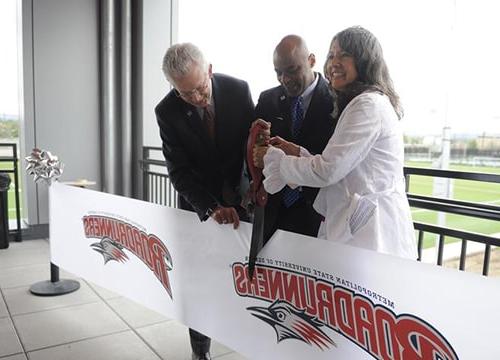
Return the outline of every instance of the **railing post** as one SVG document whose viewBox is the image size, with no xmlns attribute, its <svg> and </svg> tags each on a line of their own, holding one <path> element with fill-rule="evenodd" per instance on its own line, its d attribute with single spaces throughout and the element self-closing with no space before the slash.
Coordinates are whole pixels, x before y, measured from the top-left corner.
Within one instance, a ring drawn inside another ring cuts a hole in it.
<svg viewBox="0 0 500 360">
<path fill-rule="evenodd" d="M 441 234 L 439 235 L 438 252 L 437 265 L 439 265 L 441 266 L 443 262 L 443 257 L 445 238 L 443 234 Z"/>
<path fill-rule="evenodd" d="M 149 200 L 149 187 L 148 178 L 149 164 L 145 161 L 150 158 L 149 157 L 149 148 L 147 147 L 143 147 L 142 167 L 143 173 L 143 189 L 142 200 L 147 201 Z"/>
<path fill-rule="evenodd" d="M 488 276 L 489 268 L 491 253 L 491 245 L 489 244 L 488 243 L 485 247 L 484 259 L 483 264 L 483 272 L 481 273 L 485 276 Z"/>
<path fill-rule="evenodd" d="M 465 270 L 465 266 L 467 251 L 467 240 L 463 239 L 462 238 L 461 251 L 459 267 L 459 270 L 463 271 Z"/>
<path fill-rule="evenodd" d="M 416 260 L 421 261 L 422 259 L 422 250 L 423 246 L 424 232 L 421 230 L 419 231 L 418 242 L 417 248 L 418 252 L 418 259 Z"/>
<path fill-rule="evenodd" d="M 17 230 L 15 236 L 15 241 L 22 241 L 21 234 L 21 214 L 20 209 L 19 186 L 19 182 L 18 165 L 17 148 L 17 144 L 13 144 L 13 152 L 14 158 L 13 162 L 14 178 L 15 193 L 16 211 L 16 220 Z"/>
</svg>

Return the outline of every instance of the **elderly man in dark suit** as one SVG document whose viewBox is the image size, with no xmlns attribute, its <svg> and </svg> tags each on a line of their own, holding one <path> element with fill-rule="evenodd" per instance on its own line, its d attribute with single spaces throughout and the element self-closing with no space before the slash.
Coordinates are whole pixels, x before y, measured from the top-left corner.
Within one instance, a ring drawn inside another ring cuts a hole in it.
<svg viewBox="0 0 500 360">
<path fill-rule="evenodd" d="M 296 35 L 288 35 L 283 38 L 275 49 L 273 57 L 274 67 L 280 86 L 265 91 L 261 93 L 255 110 L 256 116 L 270 123 L 271 127 L 271 144 L 280 148 L 288 154 L 300 156 L 300 146 L 304 147 L 311 153 L 321 153 L 333 133 L 337 119 L 332 116 L 333 108 L 333 98 L 326 81 L 319 73 L 312 71 L 316 61 L 314 54 L 310 53 L 304 40 Z M 264 237 L 267 241 L 277 229 L 281 229 L 311 236 L 317 236 L 321 218 L 311 206 L 319 190 L 305 187 L 294 189 L 287 187 L 280 192 L 269 197 L 265 213 Z"/>
<path fill-rule="evenodd" d="M 241 218 L 245 219 L 245 213 L 239 204 L 241 200 L 240 187 L 242 176 L 244 150 L 250 125 L 254 118 L 254 106 L 247 82 L 225 75 L 212 73 L 212 65 L 206 62 L 200 50 L 191 43 L 176 44 L 168 49 L 163 61 L 163 70 L 167 79 L 174 88 L 157 106 L 155 110 L 163 144 L 163 151 L 170 179 L 174 187 L 178 191 L 180 208 L 196 212 L 202 222 L 210 218 L 221 224 L 231 224 L 237 229 Z M 210 338 L 190 328 L 190 336 L 194 359 L 210 359 Z"/>
</svg>

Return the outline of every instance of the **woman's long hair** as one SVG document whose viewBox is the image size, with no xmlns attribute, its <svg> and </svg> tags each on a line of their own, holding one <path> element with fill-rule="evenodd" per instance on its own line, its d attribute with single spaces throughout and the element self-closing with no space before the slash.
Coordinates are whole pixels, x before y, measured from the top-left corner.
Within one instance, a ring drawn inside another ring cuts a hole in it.
<svg viewBox="0 0 500 360">
<path fill-rule="evenodd" d="M 358 76 L 357 81 L 348 85 L 344 92 L 336 91 L 337 110 L 339 115 L 352 99 L 363 92 L 368 91 L 375 91 L 387 95 L 399 119 L 403 117 L 403 110 L 398 95 L 394 89 L 393 83 L 383 56 L 382 48 L 376 37 L 369 31 L 359 26 L 355 26 L 346 29 L 336 34 L 332 40 L 332 44 L 336 40 L 342 50 L 353 56 Z"/>
</svg>

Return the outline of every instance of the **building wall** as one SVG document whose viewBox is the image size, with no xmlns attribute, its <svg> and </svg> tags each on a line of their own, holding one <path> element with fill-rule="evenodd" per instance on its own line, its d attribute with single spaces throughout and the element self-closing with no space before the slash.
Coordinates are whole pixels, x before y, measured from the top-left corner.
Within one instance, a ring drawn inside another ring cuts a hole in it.
<svg viewBox="0 0 500 360">
<path fill-rule="evenodd" d="M 99 68 L 98 45 L 98 7 L 96 1 L 88 0 L 22 0 L 23 44 L 24 103 L 23 126 L 24 132 L 23 147 L 26 155 L 35 147 L 48 150 L 59 157 L 65 165 L 62 181 L 83 178 L 97 181 L 100 187 L 99 146 Z M 43 183 L 34 186 L 32 178 L 26 179 L 27 191 L 28 220 L 30 224 L 43 224 L 48 222 L 47 199 L 48 187 Z"/>
<path fill-rule="evenodd" d="M 22 62 L 22 94 L 23 108 L 21 112 L 21 158 L 28 155 L 34 147 L 45 149 L 58 156 L 65 166 L 61 181 L 85 178 L 97 182 L 95 189 L 100 190 L 102 186 L 100 139 L 101 135 L 99 50 L 100 46 L 99 26 L 100 22 L 100 2 L 96 0 L 21 0 L 20 46 Z M 169 89 L 161 74 L 161 56 L 172 41 L 172 17 L 177 1 L 153 0 L 136 0 L 143 14 L 141 48 L 133 51 L 142 51 L 141 82 L 136 86 L 142 86 L 142 102 L 141 107 L 143 132 L 139 135 L 145 145 L 159 145 L 159 138 L 153 111 L 154 106 Z M 34 184 L 33 179 L 25 177 L 23 187 L 25 191 L 25 205 L 28 225 L 48 224 L 48 189 L 45 183 Z"/>
</svg>

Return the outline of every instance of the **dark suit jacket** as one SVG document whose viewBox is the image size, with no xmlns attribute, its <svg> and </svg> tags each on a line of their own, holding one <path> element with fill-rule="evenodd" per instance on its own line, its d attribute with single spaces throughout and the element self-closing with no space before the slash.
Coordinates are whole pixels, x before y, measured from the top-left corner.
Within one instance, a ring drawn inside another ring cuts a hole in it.
<svg viewBox="0 0 500 360">
<path fill-rule="evenodd" d="M 280 86 L 267 90 L 261 93 L 255 110 L 257 118 L 261 118 L 271 123 L 271 135 L 281 137 L 288 141 L 291 141 L 307 149 L 310 153 L 317 154 L 322 152 L 333 133 L 337 120 L 331 116 L 333 109 L 333 98 L 326 81 L 318 72 L 319 79 L 312 96 L 310 104 L 304 118 L 298 139 L 293 139 L 292 132 L 291 105 L 290 99 L 286 94 L 282 86 Z M 281 205 L 283 194 L 281 192 L 269 196 L 265 214 L 266 238 L 272 235 L 277 227 L 277 223 L 280 211 L 287 211 L 279 205 Z M 317 194 L 318 189 L 303 187 L 302 197 L 311 207 Z M 303 221 L 309 221 L 310 219 L 304 217 Z"/>
<path fill-rule="evenodd" d="M 182 209 L 194 210 L 203 221 L 207 218 L 206 213 L 209 208 L 214 208 L 218 205 L 231 206 L 238 205 L 234 203 L 225 203 L 222 195 L 223 189 L 238 193 L 241 178 L 245 147 L 251 122 L 254 120 L 254 106 L 247 82 L 222 74 L 214 74 L 212 81 L 213 97 L 215 104 L 215 144 L 210 138 L 195 107 L 187 103 L 175 94 L 172 89 L 155 109 L 163 145 L 163 152 L 171 182 L 179 194 L 179 204 Z"/>
</svg>

